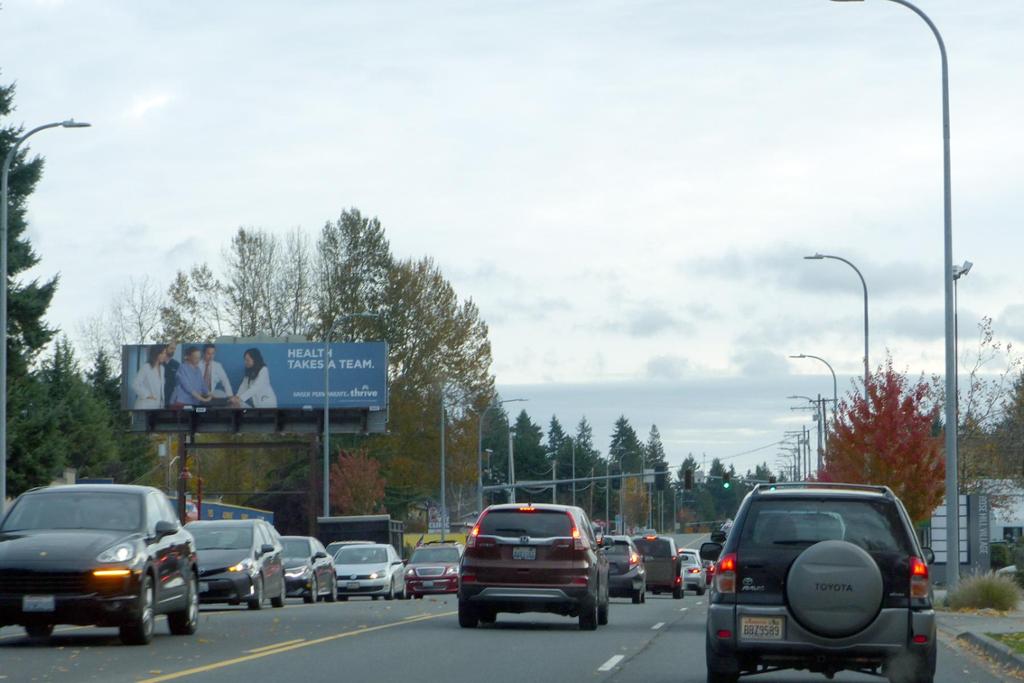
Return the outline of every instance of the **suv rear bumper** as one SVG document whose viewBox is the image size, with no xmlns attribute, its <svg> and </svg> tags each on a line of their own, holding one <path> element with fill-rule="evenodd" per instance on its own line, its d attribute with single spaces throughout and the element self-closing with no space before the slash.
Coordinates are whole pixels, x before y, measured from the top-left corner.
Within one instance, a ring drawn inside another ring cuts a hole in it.
<svg viewBox="0 0 1024 683">
<path fill-rule="evenodd" d="M 459 590 L 459 599 L 475 605 L 487 606 L 497 611 L 517 613 L 528 612 L 551 612 L 566 615 L 577 615 L 581 605 L 592 597 L 588 586 L 566 586 L 554 587 L 532 586 L 470 586 L 462 585 Z"/>
<path fill-rule="evenodd" d="M 845 638 L 829 638 L 816 635 L 806 630 L 794 619 L 785 606 L 767 606 L 715 604 L 708 607 L 707 630 L 709 648 L 719 656 L 736 658 L 744 669 L 752 662 L 813 669 L 827 668 L 826 664 L 873 666 L 882 664 L 900 654 L 917 651 L 923 654 L 935 647 L 936 627 L 934 611 L 930 609 L 912 611 L 905 608 L 882 609 L 873 622 L 860 632 Z M 742 616 L 786 618 L 782 641 L 752 641 L 742 639 L 739 634 L 740 620 Z M 914 634 L 928 637 L 926 643 L 912 643 L 911 638 Z M 717 634 L 728 631 L 729 637 L 722 638 Z"/>
</svg>

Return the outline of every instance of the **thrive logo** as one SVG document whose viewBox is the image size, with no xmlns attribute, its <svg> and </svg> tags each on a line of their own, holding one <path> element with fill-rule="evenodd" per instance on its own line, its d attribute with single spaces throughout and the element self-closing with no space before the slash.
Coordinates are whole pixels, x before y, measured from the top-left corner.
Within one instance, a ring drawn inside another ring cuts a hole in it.
<svg viewBox="0 0 1024 683">
<path fill-rule="evenodd" d="M 815 583 L 816 590 L 820 592 L 853 592 L 853 588 L 850 584 L 842 583 Z"/>
</svg>

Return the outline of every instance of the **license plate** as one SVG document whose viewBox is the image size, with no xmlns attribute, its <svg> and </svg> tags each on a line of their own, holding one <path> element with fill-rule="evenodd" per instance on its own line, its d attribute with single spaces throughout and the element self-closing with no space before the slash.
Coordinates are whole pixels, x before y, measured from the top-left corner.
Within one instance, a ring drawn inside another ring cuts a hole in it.
<svg viewBox="0 0 1024 683">
<path fill-rule="evenodd" d="M 741 617 L 740 637 L 746 640 L 771 641 L 783 639 L 783 633 L 786 620 L 782 617 Z"/>
<path fill-rule="evenodd" d="M 53 595 L 23 595 L 22 610 L 25 612 L 55 612 L 55 600 Z"/>
<path fill-rule="evenodd" d="M 433 588 L 435 584 L 434 583 L 433 581 L 425 581 L 421 584 L 423 588 Z"/>
<path fill-rule="evenodd" d="M 536 548 L 527 546 L 519 546 L 513 547 L 512 560 L 536 560 Z"/>
<path fill-rule="evenodd" d="M 210 583 L 208 582 L 200 582 L 199 585 L 199 591 L 200 593 L 204 593 L 209 592 L 210 588 Z"/>
<path fill-rule="evenodd" d="M 350 590 L 358 590 L 360 586 L 359 582 L 348 582 L 347 585 L 347 589 Z"/>
</svg>

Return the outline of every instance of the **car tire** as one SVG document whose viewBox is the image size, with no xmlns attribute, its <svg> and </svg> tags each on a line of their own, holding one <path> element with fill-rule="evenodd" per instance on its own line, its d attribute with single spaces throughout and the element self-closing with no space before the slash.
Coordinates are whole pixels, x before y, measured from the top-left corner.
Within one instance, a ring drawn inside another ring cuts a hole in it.
<svg viewBox="0 0 1024 683">
<path fill-rule="evenodd" d="M 264 600 L 264 584 L 262 575 L 258 575 L 254 583 L 253 595 L 247 602 L 248 609 L 253 610 L 260 610 L 263 608 Z"/>
<path fill-rule="evenodd" d="M 706 634 L 706 659 L 707 683 L 737 683 L 739 676 L 739 671 L 734 659 L 719 656 L 712 650 Z"/>
<path fill-rule="evenodd" d="M 698 596 L 702 596 L 705 594 L 706 590 L 705 588 L 697 588 L 696 591 L 696 595 Z"/>
<path fill-rule="evenodd" d="M 373 595 L 372 597 L 371 595 L 372 601 L 376 601 L 380 599 L 381 596 L 377 595 Z"/>
<path fill-rule="evenodd" d="M 348 596 L 337 596 L 337 600 L 341 602 L 347 602 L 348 600 Z"/>
<path fill-rule="evenodd" d="M 32 639 L 44 639 L 48 638 L 52 635 L 54 628 L 54 624 L 31 623 L 33 624 L 28 624 L 24 627 L 28 637 Z"/>
<path fill-rule="evenodd" d="M 315 602 L 319 599 L 319 584 L 316 575 L 314 574 L 310 591 L 309 591 L 308 595 L 303 595 L 303 602 L 306 604 L 311 604 Z"/>
<path fill-rule="evenodd" d="M 270 600 L 273 608 L 282 608 L 285 606 L 286 592 L 286 584 L 283 575 L 280 582 L 280 589 L 278 595 Z"/>
<path fill-rule="evenodd" d="M 389 583 L 389 588 L 387 593 L 385 595 L 385 600 L 390 601 L 394 599 L 396 594 L 395 590 L 394 579 Z"/>
<path fill-rule="evenodd" d="M 329 603 L 335 603 L 337 600 L 337 588 L 336 583 L 332 580 L 330 589 L 328 593 L 324 596 L 324 600 Z"/>
<path fill-rule="evenodd" d="M 678 600 L 683 599 L 684 595 L 683 587 L 679 586 L 674 588 L 672 592 L 672 599 Z"/>
<path fill-rule="evenodd" d="M 599 625 L 603 626 L 608 624 L 609 614 L 609 601 L 607 597 L 604 602 L 598 606 L 597 621 Z"/>
<path fill-rule="evenodd" d="M 586 598 L 581 606 L 581 610 L 578 617 L 579 627 L 581 631 L 596 631 L 598 624 L 598 614 L 599 608 L 596 599 Z"/>
<path fill-rule="evenodd" d="M 480 624 L 487 625 L 493 625 L 496 621 L 497 613 L 492 610 L 484 610 L 479 613 L 479 620 Z"/>
<path fill-rule="evenodd" d="M 476 628 L 479 622 L 479 616 L 476 609 L 467 603 L 460 600 L 458 604 L 458 620 L 460 628 Z"/>
<path fill-rule="evenodd" d="M 154 585 L 151 574 L 147 572 L 143 576 L 142 584 L 138 598 L 139 602 L 137 609 L 131 616 L 129 621 L 121 625 L 119 629 L 119 635 L 122 642 L 127 645 L 144 645 L 150 643 L 153 636 L 155 617 L 154 610 L 156 602 L 154 592 Z"/>
<path fill-rule="evenodd" d="M 198 582 L 193 571 L 190 577 L 186 594 L 186 608 L 177 612 L 168 613 L 167 618 L 169 630 L 172 635 L 192 635 L 197 631 L 199 611 Z"/>
<path fill-rule="evenodd" d="M 635 590 L 631 595 L 631 600 L 632 604 L 641 604 L 643 597 L 643 592 L 640 590 Z"/>
<path fill-rule="evenodd" d="M 423 595 L 419 594 L 415 594 L 412 596 L 416 599 L 423 599 Z"/>
</svg>

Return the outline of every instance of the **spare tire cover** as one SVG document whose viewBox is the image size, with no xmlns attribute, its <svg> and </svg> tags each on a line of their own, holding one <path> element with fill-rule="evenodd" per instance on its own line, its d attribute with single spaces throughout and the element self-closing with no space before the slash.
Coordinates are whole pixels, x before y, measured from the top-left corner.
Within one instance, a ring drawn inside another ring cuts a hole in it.
<svg viewBox="0 0 1024 683">
<path fill-rule="evenodd" d="M 883 594 L 883 581 L 879 568 L 871 556 L 860 547 L 844 541 L 831 540 L 817 543 L 800 554 L 791 566 L 786 584 L 786 594 L 791 612 L 800 624 L 813 633 L 828 637 L 843 637 L 855 634 L 872 622 L 880 610 Z"/>
</svg>

